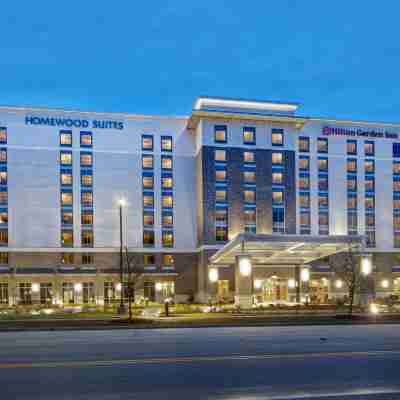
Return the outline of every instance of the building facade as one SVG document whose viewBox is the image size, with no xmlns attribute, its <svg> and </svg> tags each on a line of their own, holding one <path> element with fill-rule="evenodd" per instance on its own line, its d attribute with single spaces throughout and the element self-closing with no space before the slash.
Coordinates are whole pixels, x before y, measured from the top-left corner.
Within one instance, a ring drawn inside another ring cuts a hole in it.
<svg viewBox="0 0 400 400">
<path fill-rule="evenodd" d="M 73 305 L 78 304 L 102 305 L 114 302 L 125 291 L 119 273 L 120 230 L 124 248 L 132 258 L 135 270 L 139 272 L 137 295 L 157 302 L 171 296 L 177 301 L 207 301 L 210 295 L 227 300 L 232 299 L 235 288 L 234 270 L 229 265 L 219 270 L 216 286 L 209 281 L 209 259 L 219 249 L 242 232 L 283 235 L 294 234 L 307 236 L 364 235 L 374 266 L 373 274 L 376 296 L 385 296 L 400 293 L 400 125 L 297 116 L 297 104 L 203 97 L 197 99 L 189 117 L 167 117 L 109 113 L 95 113 L 33 108 L 0 107 L 0 303 L 5 306 L 39 304 Z M 255 271 L 254 293 L 263 301 L 292 300 L 291 289 L 294 270 L 291 266 L 260 266 Z M 310 292 L 313 300 L 323 303 L 344 293 L 343 283 L 332 272 L 324 260 L 311 265 Z M 121 226 L 119 216 L 120 200 L 124 201 Z"/>
</svg>

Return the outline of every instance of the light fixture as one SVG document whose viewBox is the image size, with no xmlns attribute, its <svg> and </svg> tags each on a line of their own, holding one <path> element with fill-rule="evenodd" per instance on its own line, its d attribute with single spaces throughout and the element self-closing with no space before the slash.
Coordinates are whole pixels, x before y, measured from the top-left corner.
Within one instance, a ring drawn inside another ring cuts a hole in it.
<svg viewBox="0 0 400 400">
<path fill-rule="evenodd" d="M 372 271 L 372 265 L 371 260 L 369 256 L 363 256 L 361 260 L 361 273 L 365 276 L 369 275 Z"/>
<path fill-rule="evenodd" d="M 296 283 L 295 279 L 291 278 L 289 279 L 288 280 L 288 287 L 292 289 L 296 287 Z"/>
<path fill-rule="evenodd" d="M 32 287 L 31 285 L 32 291 L 34 293 L 38 293 L 40 289 L 40 285 L 37 283 L 32 283 Z"/>
<path fill-rule="evenodd" d="M 321 277 L 322 286 L 326 287 L 327 285 L 328 287 L 328 279 L 324 277 L 322 279 Z"/>
<path fill-rule="evenodd" d="M 163 286 L 164 285 L 160 282 L 157 282 L 155 285 L 156 292 L 157 290 L 158 292 L 162 290 Z"/>
<path fill-rule="evenodd" d="M 218 280 L 218 269 L 216 268 L 211 268 L 210 267 L 208 277 L 209 275 L 209 281 L 213 283 L 217 282 Z"/>
<path fill-rule="evenodd" d="M 74 289 L 76 292 L 80 292 L 82 289 L 82 284 L 80 283 L 75 283 L 74 285 Z"/>
<path fill-rule="evenodd" d="M 263 281 L 260 279 L 255 279 L 254 282 L 254 288 L 257 289 L 261 289 Z"/>
<path fill-rule="evenodd" d="M 310 272 L 308 268 L 302 268 L 301 273 L 301 281 L 304 282 L 308 282 L 310 278 Z"/>
<path fill-rule="evenodd" d="M 118 202 L 119 206 L 124 207 L 126 206 L 126 200 L 124 198 L 120 198 Z"/>
<path fill-rule="evenodd" d="M 239 261 L 239 268 L 240 274 L 244 276 L 248 276 L 251 274 L 252 266 L 249 258 L 241 258 Z"/>
<path fill-rule="evenodd" d="M 116 284 L 116 289 L 117 291 L 121 291 L 122 287 L 122 285 L 120 282 Z"/>
<path fill-rule="evenodd" d="M 383 288 L 388 288 L 389 286 L 389 281 L 387 279 L 383 279 L 381 282 L 382 289 Z"/>
<path fill-rule="evenodd" d="M 339 280 L 336 280 L 335 284 L 336 288 L 340 288 L 338 289 L 342 288 L 343 284 L 342 280 L 338 279 Z"/>
</svg>

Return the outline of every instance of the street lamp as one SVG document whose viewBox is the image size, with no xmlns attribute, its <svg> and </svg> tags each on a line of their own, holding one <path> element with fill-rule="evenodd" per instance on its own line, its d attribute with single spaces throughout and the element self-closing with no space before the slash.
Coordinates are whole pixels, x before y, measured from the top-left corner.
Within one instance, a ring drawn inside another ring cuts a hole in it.
<svg viewBox="0 0 400 400">
<path fill-rule="evenodd" d="M 126 200 L 122 198 L 118 201 L 119 207 L 119 214 L 120 236 L 120 252 L 119 256 L 120 260 L 120 278 L 121 286 L 120 303 L 118 311 L 119 314 L 123 314 L 125 313 L 125 309 L 123 291 L 123 258 L 123 234 L 122 215 L 123 207 L 127 206 L 126 205 Z"/>
</svg>

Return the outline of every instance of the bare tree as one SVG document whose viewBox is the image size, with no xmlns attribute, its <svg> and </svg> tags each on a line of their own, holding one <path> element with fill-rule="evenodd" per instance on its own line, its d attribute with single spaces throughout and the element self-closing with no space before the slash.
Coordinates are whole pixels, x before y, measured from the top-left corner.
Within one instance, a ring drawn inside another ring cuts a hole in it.
<svg viewBox="0 0 400 400">
<path fill-rule="evenodd" d="M 359 257 L 356 253 L 354 249 L 349 245 L 348 250 L 330 257 L 329 262 L 331 268 L 338 277 L 343 281 L 346 288 L 348 292 L 349 304 L 348 314 L 351 316 L 353 312 L 354 303 L 356 294 L 360 292 L 361 287 L 363 279 L 359 266 Z"/>
<path fill-rule="evenodd" d="M 143 275 L 143 271 L 139 271 L 135 262 L 135 255 L 128 252 L 128 248 L 125 246 L 125 254 L 127 269 L 127 289 L 128 299 L 129 321 L 132 322 L 132 304 L 135 299 L 135 291 L 137 286 L 139 282 L 140 277 Z"/>
</svg>

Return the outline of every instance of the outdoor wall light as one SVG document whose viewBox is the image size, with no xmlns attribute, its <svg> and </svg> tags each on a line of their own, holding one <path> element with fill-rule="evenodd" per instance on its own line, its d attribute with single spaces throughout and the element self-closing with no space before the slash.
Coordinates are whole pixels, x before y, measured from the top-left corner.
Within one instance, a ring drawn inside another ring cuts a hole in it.
<svg viewBox="0 0 400 400">
<path fill-rule="evenodd" d="M 288 280 L 288 287 L 292 289 L 296 287 L 296 283 L 295 279 L 291 278 L 289 279 Z"/>
<path fill-rule="evenodd" d="M 388 288 L 389 286 L 389 281 L 387 279 L 383 279 L 381 282 L 382 289 L 383 288 Z"/>
<path fill-rule="evenodd" d="M 38 293 L 40 289 L 40 285 L 37 283 L 33 283 L 31 287 L 32 288 L 32 292 L 34 293 Z"/>
<path fill-rule="evenodd" d="M 372 271 L 372 265 L 371 260 L 369 256 L 363 256 L 361 260 L 361 273 L 365 276 L 369 275 Z"/>
<path fill-rule="evenodd" d="M 213 283 L 217 282 L 218 280 L 218 269 L 216 268 L 211 268 L 210 267 L 208 277 L 209 275 L 209 281 Z"/>
<path fill-rule="evenodd" d="M 155 286 L 156 291 L 160 292 L 162 290 L 163 286 L 164 285 L 160 282 L 157 282 Z"/>
<path fill-rule="evenodd" d="M 308 282 L 310 278 L 310 272 L 308 268 L 303 268 L 301 271 L 301 281 L 304 282 Z"/>
<path fill-rule="evenodd" d="M 343 284 L 342 280 L 338 279 L 339 280 L 336 280 L 335 284 L 336 288 L 342 288 Z"/>
<path fill-rule="evenodd" d="M 74 285 L 74 289 L 76 292 L 80 292 L 82 289 L 82 284 L 80 283 L 75 283 Z"/>
<path fill-rule="evenodd" d="M 252 266 L 249 258 L 241 258 L 239 262 L 239 268 L 240 274 L 244 276 L 248 276 L 251 274 Z"/>
<path fill-rule="evenodd" d="M 254 282 L 254 288 L 257 289 L 261 289 L 263 282 L 261 279 L 255 279 Z"/>
<path fill-rule="evenodd" d="M 121 283 L 117 283 L 116 285 L 116 289 L 117 291 L 121 291 L 122 287 Z"/>
</svg>

